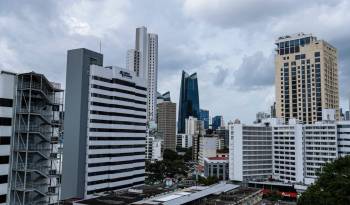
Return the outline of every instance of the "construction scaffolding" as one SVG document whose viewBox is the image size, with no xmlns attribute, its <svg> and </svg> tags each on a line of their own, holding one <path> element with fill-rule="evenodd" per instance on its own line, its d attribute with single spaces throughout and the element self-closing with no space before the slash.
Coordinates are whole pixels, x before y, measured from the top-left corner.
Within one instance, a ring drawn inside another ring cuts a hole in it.
<svg viewBox="0 0 350 205">
<path fill-rule="evenodd" d="M 18 74 L 17 78 L 15 118 L 14 134 L 11 140 L 12 147 L 10 185 L 11 192 L 10 199 L 10 204 L 17 205 L 58 204 L 60 191 L 62 152 L 63 112 L 63 90 L 59 89 L 57 84 L 49 82 L 43 74 L 31 73 Z"/>
</svg>

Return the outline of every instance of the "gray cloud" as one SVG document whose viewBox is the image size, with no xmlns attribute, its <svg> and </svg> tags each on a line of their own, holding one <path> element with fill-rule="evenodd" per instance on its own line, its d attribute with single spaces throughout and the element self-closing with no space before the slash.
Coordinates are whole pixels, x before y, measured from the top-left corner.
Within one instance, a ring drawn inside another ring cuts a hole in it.
<svg viewBox="0 0 350 205">
<path fill-rule="evenodd" d="M 314 33 L 318 37 L 327 40 L 339 49 L 340 80 L 340 89 L 343 100 L 348 93 L 350 82 L 349 55 L 350 17 L 350 2 L 345 0 L 336 0 L 332 1 L 322 0 L 302 1 L 286 0 L 282 2 L 277 0 L 262 1 L 258 0 L 220 0 L 214 2 L 210 0 L 164 0 L 146 1 L 130 0 L 72 1 L 68 0 L 58 1 L 50 0 L 46 1 L 36 0 L 29 1 L 21 0 L 17 1 L 0 1 L 0 68 L 20 72 L 33 70 L 45 74 L 51 80 L 65 83 L 66 53 L 68 49 L 83 47 L 98 51 L 100 41 L 102 41 L 102 50 L 107 65 L 125 66 L 125 58 L 126 50 L 133 47 L 135 27 L 146 25 L 150 32 L 159 33 L 159 91 L 171 90 L 173 101 L 177 102 L 181 69 L 198 73 L 199 79 L 201 106 L 211 109 L 211 113 L 222 114 L 227 120 L 239 117 L 244 121 L 252 121 L 255 113 L 267 107 L 273 97 L 271 93 L 274 74 L 274 59 L 273 55 L 274 39 L 280 35 L 295 33 L 301 31 Z M 245 109 L 240 107 L 241 101 L 250 106 Z M 225 95 L 225 99 L 218 104 L 217 99 Z M 239 102 L 235 96 L 240 96 Z M 216 97 L 212 97 L 214 92 Z"/>
<path fill-rule="evenodd" d="M 273 85 L 274 81 L 274 55 L 272 54 L 266 58 L 262 52 L 257 52 L 252 55 L 244 57 L 242 63 L 237 70 L 233 72 L 234 77 L 234 81 L 233 85 L 237 87 L 241 90 L 248 90 L 261 89 L 262 87 L 269 86 Z"/>
<path fill-rule="evenodd" d="M 229 73 L 229 69 L 228 68 L 224 68 L 220 66 L 217 66 L 216 69 L 217 70 L 214 80 L 213 79 L 213 84 L 217 86 L 220 86 L 224 84 L 226 79 L 227 78 Z"/>
</svg>

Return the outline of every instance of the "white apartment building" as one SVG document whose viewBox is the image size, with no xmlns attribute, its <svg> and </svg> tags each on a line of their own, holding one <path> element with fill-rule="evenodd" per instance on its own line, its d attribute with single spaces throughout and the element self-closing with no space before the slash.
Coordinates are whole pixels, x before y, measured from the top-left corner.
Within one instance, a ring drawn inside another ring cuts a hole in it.
<svg viewBox="0 0 350 205">
<path fill-rule="evenodd" d="M 337 126 L 334 122 L 330 124 L 331 123 L 320 123 L 316 122 L 318 123 L 312 124 L 304 125 L 304 173 L 305 180 L 304 183 L 309 184 L 313 183 L 317 177 L 316 173 L 321 170 L 324 165 L 328 162 L 335 160 L 338 156 L 337 147 Z"/>
<path fill-rule="evenodd" d="M 286 125 L 282 124 L 277 124 L 273 125 L 272 129 L 273 135 L 272 142 L 273 140 L 273 178 L 277 180 L 282 181 L 286 183 L 293 182 L 303 182 L 303 144 L 303 127 L 301 124 L 297 124 L 295 120 L 294 121 L 290 120 L 290 123 Z"/>
<path fill-rule="evenodd" d="M 270 142 L 266 141 L 272 151 L 271 160 L 266 162 L 265 166 L 272 166 L 271 176 L 266 175 L 259 178 L 267 180 L 270 176 L 274 179 L 286 183 L 302 183 L 308 185 L 314 183 L 318 173 L 326 163 L 334 160 L 339 157 L 350 154 L 349 150 L 350 144 L 350 121 L 335 122 L 334 112 L 329 112 L 326 110 L 324 115 L 325 121 L 317 122 L 314 124 L 301 124 L 295 119 L 290 119 L 288 125 L 279 120 L 267 120 L 260 124 L 251 126 L 236 124 L 230 125 L 230 179 L 241 181 L 258 179 L 253 174 L 254 172 L 258 173 L 262 173 L 258 166 L 260 162 L 258 159 L 265 155 L 256 153 L 259 150 L 264 150 L 263 146 L 255 147 L 260 141 L 253 141 L 258 139 L 259 134 L 252 132 L 257 127 L 261 127 L 265 126 L 271 130 L 271 137 Z M 251 159 L 248 163 L 245 159 Z M 255 153 L 255 160 L 252 159 Z M 250 150 L 254 150 L 253 154 Z M 329 115 L 327 113 L 334 114 Z M 266 149 L 269 149 L 267 145 Z"/>
<path fill-rule="evenodd" d="M 247 181 L 259 179 L 266 179 L 272 176 L 272 128 L 269 126 L 264 124 L 250 125 L 237 124 L 229 124 L 229 176 L 230 180 L 241 181 Z"/>
</svg>

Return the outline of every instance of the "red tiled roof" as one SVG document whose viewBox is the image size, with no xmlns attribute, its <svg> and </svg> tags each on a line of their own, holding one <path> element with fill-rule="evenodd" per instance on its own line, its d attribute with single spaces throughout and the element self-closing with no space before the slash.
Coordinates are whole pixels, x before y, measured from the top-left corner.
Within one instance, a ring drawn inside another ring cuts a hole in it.
<svg viewBox="0 0 350 205">
<path fill-rule="evenodd" d="M 207 159 L 212 160 L 226 160 L 229 158 L 227 157 L 210 157 Z"/>
</svg>

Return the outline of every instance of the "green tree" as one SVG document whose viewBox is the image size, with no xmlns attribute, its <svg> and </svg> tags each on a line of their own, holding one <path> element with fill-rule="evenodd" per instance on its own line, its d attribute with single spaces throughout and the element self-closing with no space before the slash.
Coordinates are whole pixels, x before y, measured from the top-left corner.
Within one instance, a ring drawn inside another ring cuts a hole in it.
<svg viewBox="0 0 350 205">
<path fill-rule="evenodd" d="M 318 175 L 320 175 L 316 182 L 307 189 L 298 200 L 298 204 L 301 205 L 349 205 L 350 203 L 350 156 L 340 158 L 332 162 L 325 165 L 322 170 Z"/>
<path fill-rule="evenodd" d="M 177 160 L 182 158 L 177 154 L 178 153 L 170 149 L 165 149 L 163 155 L 163 160 L 170 161 L 172 161 Z"/>
</svg>

